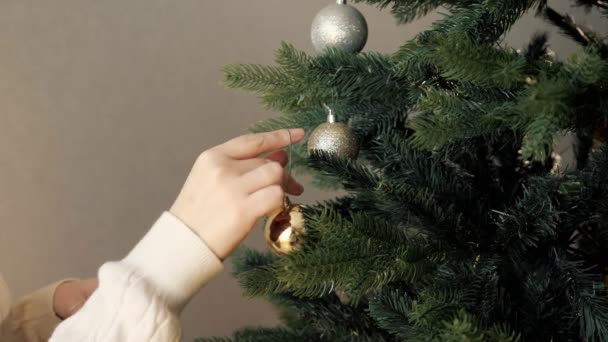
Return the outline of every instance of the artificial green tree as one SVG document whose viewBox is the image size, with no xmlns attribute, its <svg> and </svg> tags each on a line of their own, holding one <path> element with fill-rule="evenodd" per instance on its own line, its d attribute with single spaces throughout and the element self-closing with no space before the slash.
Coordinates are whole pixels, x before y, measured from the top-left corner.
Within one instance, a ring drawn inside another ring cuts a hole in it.
<svg viewBox="0 0 608 342">
<path fill-rule="evenodd" d="M 247 249 L 235 256 L 235 274 L 248 296 L 265 297 L 280 308 L 283 326 L 241 329 L 231 338 L 201 339 L 216 341 L 573 341 L 608 341 L 608 290 L 603 278 L 608 274 L 608 148 L 594 141 L 608 120 L 608 45 L 599 36 L 552 9 L 546 0 L 359 0 L 391 10 L 400 23 L 407 23 L 442 6 L 448 14 L 391 55 L 372 52 L 353 54 L 331 49 L 312 57 L 285 43 L 277 52 L 277 66 L 239 65 L 226 67 L 227 85 L 259 93 L 266 107 L 283 114 L 255 125 L 255 131 L 301 126 L 309 131 L 325 120 L 325 104 L 330 104 L 341 119 L 349 119 L 360 140 L 361 155 L 354 161 L 318 151 L 309 157 L 304 145 L 294 147 L 293 168 L 312 175 L 316 184 L 325 188 L 342 188 L 346 194 L 330 201 L 305 206 L 307 236 L 299 252 L 282 257 Z M 533 10 L 581 45 L 580 51 L 563 62 L 548 52 L 546 35 L 533 33 L 524 52 L 504 47 L 503 37 L 522 15 Z M 553 150 L 557 134 L 571 131 L 575 137 L 576 167 L 556 172 Z M 600 0 L 577 0 L 572 3 L 608 13 L 608 3 Z"/>
</svg>

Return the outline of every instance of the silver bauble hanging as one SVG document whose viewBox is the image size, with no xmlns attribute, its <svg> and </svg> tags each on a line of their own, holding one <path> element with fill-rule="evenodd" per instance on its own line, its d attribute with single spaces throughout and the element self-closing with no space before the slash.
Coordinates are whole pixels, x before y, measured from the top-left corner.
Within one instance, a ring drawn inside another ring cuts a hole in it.
<svg viewBox="0 0 608 342">
<path fill-rule="evenodd" d="M 321 10 L 314 19 L 311 30 L 311 35 L 312 43 L 319 54 L 329 47 L 334 47 L 348 52 L 355 53 L 360 52 L 364 47 L 366 43 L 368 35 L 368 29 L 366 21 L 363 15 L 354 7 L 346 3 L 346 0 L 337 0 L 337 3 L 329 5 Z"/>
<path fill-rule="evenodd" d="M 332 112 L 330 111 L 327 122 L 320 125 L 312 131 L 308 139 L 307 150 L 310 156 L 314 151 L 321 151 L 339 156 L 343 158 L 356 159 L 359 151 L 359 146 L 357 137 L 353 130 L 346 124 L 337 122 Z"/>
</svg>

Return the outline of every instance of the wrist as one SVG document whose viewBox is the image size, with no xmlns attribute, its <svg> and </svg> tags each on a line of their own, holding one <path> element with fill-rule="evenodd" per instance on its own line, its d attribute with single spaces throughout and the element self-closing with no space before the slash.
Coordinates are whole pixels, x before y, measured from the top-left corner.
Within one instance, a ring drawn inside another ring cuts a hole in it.
<svg viewBox="0 0 608 342">
<path fill-rule="evenodd" d="M 200 237 L 179 218 L 170 212 L 165 212 L 142 239 L 127 256 L 123 259 L 122 263 L 132 268 L 138 275 L 143 277 L 151 285 L 166 299 L 169 307 L 178 312 L 205 283 L 222 271 L 223 265 L 219 259 Z"/>
<path fill-rule="evenodd" d="M 204 229 L 206 230 L 194 231 L 198 236 L 217 257 L 217 258 L 223 262 L 230 255 L 231 249 L 217 233 L 217 232 L 211 229 Z"/>
<path fill-rule="evenodd" d="M 195 217 L 190 214 L 188 209 L 176 202 L 168 212 L 180 221 L 200 239 L 215 255 L 219 260 L 224 261 L 230 253 L 230 249 L 224 242 L 222 238 L 218 236 L 217 232 L 212 229 L 203 229 L 202 224 L 198 224 L 196 220 L 191 217 Z M 197 212 L 197 216 L 201 216 L 201 212 Z"/>
</svg>

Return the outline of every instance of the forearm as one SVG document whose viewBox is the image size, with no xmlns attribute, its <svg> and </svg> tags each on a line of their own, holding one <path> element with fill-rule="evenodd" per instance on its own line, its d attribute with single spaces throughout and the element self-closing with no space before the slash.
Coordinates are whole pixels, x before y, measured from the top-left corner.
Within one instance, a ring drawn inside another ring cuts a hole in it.
<svg viewBox="0 0 608 342">
<path fill-rule="evenodd" d="M 80 311 L 60 325 L 53 337 L 53 341 L 177 341 L 180 337 L 181 331 L 177 317 L 190 298 L 208 281 L 223 268 L 219 258 L 225 258 L 240 244 L 261 217 L 283 206 L 286 192 L 295 195 L 301 194 L 304 188 L 285 173 L 284 167 L 287 163 L 287 155 L 280 150 L 303 139 L 305 132 L 301 129 L 292 129 L 238 137 L 204 152 L 198 157 L 181 191 L 171 209 L 172 214 L 164 213 L 151 230 L 124 260 L 104 265 L 99 274 L 99 287 Z"/>
<path fill-rule="evenodd" d="M 99 273 L 99 286 L 80 311 L 60 325 L 50 341 L 179 341 L 181 333 L 178 315 L 193 295 L 223 268 L 222 263 L 197 235 L 170 213 L 164 213 L 148 233 L 124 260 L 103 265 Z"/>
</svg>

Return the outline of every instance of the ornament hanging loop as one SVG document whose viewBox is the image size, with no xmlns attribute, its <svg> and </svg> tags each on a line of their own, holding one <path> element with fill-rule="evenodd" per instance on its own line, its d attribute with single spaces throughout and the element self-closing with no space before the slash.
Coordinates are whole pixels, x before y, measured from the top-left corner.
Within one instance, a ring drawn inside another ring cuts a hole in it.
<svg viewBox="0 0 608 342">
<path fill-rule="evenodd" d="M 292 149 L 293 141 L 291 132 L 288 128 L 287 131 L 289 136 L 288 157 L 288 161 L 286 167 L 287 173 L 286 171 L 285 176 L 283 182 L 283 188 L 286 189 L 288 185 L 291 178 L 292 172 Z M 284 209 L 289 209 L 292 205 L 292 204 L 288 196 L 286 194 L 284 197 Z"/>
<path fill-rule="evenodd" d="M 284 185 L 286 186 L 291 176 L 292 168 L 292 157 L 293 141 L 292 137 L 291 130 L 287 129 L 288 134 L 289 138 L 288 155 L 288 162 L 286 168 L 287 169 L 286 176 L 284 181 Z"/>
</svg>

